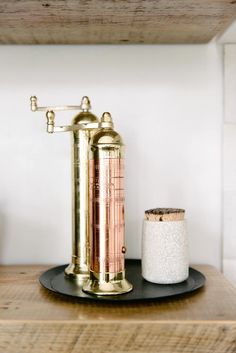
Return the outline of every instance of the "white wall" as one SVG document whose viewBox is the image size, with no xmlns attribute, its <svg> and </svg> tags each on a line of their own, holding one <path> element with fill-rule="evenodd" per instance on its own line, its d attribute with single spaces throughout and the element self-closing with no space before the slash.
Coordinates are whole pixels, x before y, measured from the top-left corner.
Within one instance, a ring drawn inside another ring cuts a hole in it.
<svg viewBox="0 0 236 353">
<path fill-rule="evenodd" d="M 236 285 L 236 152 L 235 154 L 236 148 L 236 19 L 219 39 L 219 43 L 224 44 L 224 118 L 223 151 L 223 232 L 222 251 L 223 259 L 223 270 L 226 277 Z"/>
<path fill-rule="evenodd" d="M 227 44 L 225 47 L 224 73 L 225 71 L 224 82 L 225 91 L 224 98 L 225 106 L 224 113 L 225 111 L 224 120 L 224 147 L 223 151 L 224 153 L 223 158 L 224 162 L 223 175 L 223 199 L 224 197 L 223 222 L 224 225 L 223 230 L 224 241 L 223 245 L 223 267 L 225 275 L 236 284 L 236 44 Z"/>
<path fill-rule="evenodd" d="M 225 31 L 220 37 L 218 40 L 218 42 L 223 44 L 230 43 L 236 43 L 236 19 Z"/>
<path fill-rule="evenodd" d="M 145 209 L 161 206 L 186 208 L 189 230 L 191 261 L 197 263 L 208 263 L 220 267 L 221 251 L 221 139 L 222 117 L 222 51 L 214 43 L 207 45 L 179 46 L 0 46 L 0 104 L 1 108 L 0 149 L 1 170 L 0 185 L 0 263 L 64 263 L 69 261 L 71 249 L 70 138 L 68 134 L 58 134 L 50 135 L 45 132 L 45 117 L 40 113 L 31 113 L 29 109 L 29 97 L 33 94 L 38 95 L 40 104 L 78 104 L 82 95 L 90 95 L 94 110 L 99 116 L 104 111 L 112 111 L 117 130 L 122 134 L 127 146 L 126 175 L 126 221 L 128 257 L 140 257 L 141 224 Z M 69 112 L 57 116 L 58 123 L 68 123 L 73 115 Z"/>
</svg>

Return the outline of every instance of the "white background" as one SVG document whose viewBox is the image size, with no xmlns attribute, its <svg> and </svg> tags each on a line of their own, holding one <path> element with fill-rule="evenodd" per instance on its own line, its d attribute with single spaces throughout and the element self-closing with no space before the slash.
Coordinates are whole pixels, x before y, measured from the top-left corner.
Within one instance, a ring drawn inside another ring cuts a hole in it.
<svg viewBox="0 0 236 353">
<path fill-rule="evenodd" d="M 84 94 L 91 98 L 94 113 L 100 116 L 103 111 L 111 111 L 116 128 L 124 138 L 127 147 L 126 170 L 126 237 L 129 257 L 140 257 L 142 222 L 145 209 L 156 207 L 180 207 L 186 209 L 190 244 L 191 262 L 213 264 L 219 268 L 221 263 L 221 157 L 223 98 L 222 90 L 223 56 L 221 46 L 212 43 L 207 45 L 181 46 L 8 46 L 0 46 L 0 104 L 1 108 L 0 149 L 1 171 L 0 194 L 0 263 L 64 263 L 69 261 L 71 250 L 71 220 L 70 137 L 68 133 L 50 135 L 46 133 L 46 122 L 43 114 L 29 112 L 29 97 L 34 94 L 38 96 L 40 104 L 78 104 Z M 69 123 L 73 116 L 72 112 L 57 115 L 57 123 Z"/>
<path fill-rule="evenodd" d="M 223 258 L 223 268 L 226 276 L 236 284 L 236 44 L 227 44 L 225 47 L 225 59 L 224 66 L 225 78 L 224 82 L 225 90 L 225 114 L 224 131 L 223 168 L 223 199 L 224 203 L 223 232 L 224 237 Z"/>
</svg>

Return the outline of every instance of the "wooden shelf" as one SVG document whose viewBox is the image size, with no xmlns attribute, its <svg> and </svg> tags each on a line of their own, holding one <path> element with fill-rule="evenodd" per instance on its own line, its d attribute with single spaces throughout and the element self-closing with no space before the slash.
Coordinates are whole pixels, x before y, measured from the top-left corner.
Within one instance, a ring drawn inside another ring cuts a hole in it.
<svg viewBox="0 0 236 353">
<path fill-rule="evenodd" d="M 39 285 L 38 280 L 39 275 L 49 267 L 47 266 L 0 266 L 0 351 L 6 353 L 32 352 L 30 353 L 61 352 L 65 353 L 78 352 L 84 353 L 91 352 L 101 353 L 108 352 L 112 353 L 139 352 L 186 352 L 191 353 L 198 352 L 211 353 L 236 352 L 236 290 L 217 270 L 210 266 L 193 266 L 205 274 L 207 279 L 205 287 L 194 293 L 176 298 L 156 302 L 125 304 L 84 303 L 71 299 L 67 299 L 46 290 Z"/>
<path fill-rule="evenodd" d="M 13 44 L 93 44 L 148 43 L 169 43 L 173 44 L 184 43 L 206 43 L 218 34 L 223 32 L 226 28 L 236 17 L 236 0 L 121 0 L 66 0 L 20 0 L 2 0 L 0 4 L 0 43 Z"/>
</svg>

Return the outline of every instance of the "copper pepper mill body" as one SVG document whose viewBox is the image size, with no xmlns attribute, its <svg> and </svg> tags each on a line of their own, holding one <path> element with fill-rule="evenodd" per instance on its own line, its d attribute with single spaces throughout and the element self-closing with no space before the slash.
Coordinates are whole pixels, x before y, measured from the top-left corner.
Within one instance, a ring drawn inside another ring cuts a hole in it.
<svg viewBox="0 0 236 353">
<path fill-rule="evenodd" d="M 132 285 L 125 278 L 125 231 L 124 208 L 124 145 L 119 134 L 113 130 L 113 124 L 112 119 L 109 113 L 104 113 L 99 124 L 99 129 L 93 136 L 90 141 L 89 162 L 89 189 L 90 209 L 89 213 L 90 223 L 90 227 L 89 231 L 90 237 L 89 245 L 90 249 L 90 280 L 84 283 L 83 290 L 92 294 L 101 295 L 114 295 L 126 293 L 132 290 Z"/>
</svg>

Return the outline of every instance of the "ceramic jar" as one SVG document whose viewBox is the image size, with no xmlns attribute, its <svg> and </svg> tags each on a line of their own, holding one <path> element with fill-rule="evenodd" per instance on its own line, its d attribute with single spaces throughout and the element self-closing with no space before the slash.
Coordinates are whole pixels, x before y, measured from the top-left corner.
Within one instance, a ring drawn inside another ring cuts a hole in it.
<svg viewBox="0 0 236 353">
<path fill-rule="evenodd" d="M 189 266 L 188 243 L 186 225 L 186 220 L 157 222 L 155 221 L 144 220 L 143 223 L 142 248 L 142 275 L 144 279 L 151 282 L 161 284 L 170 284 L 182 282 L 188 278 L 189 272 Z"/>
</svg>

